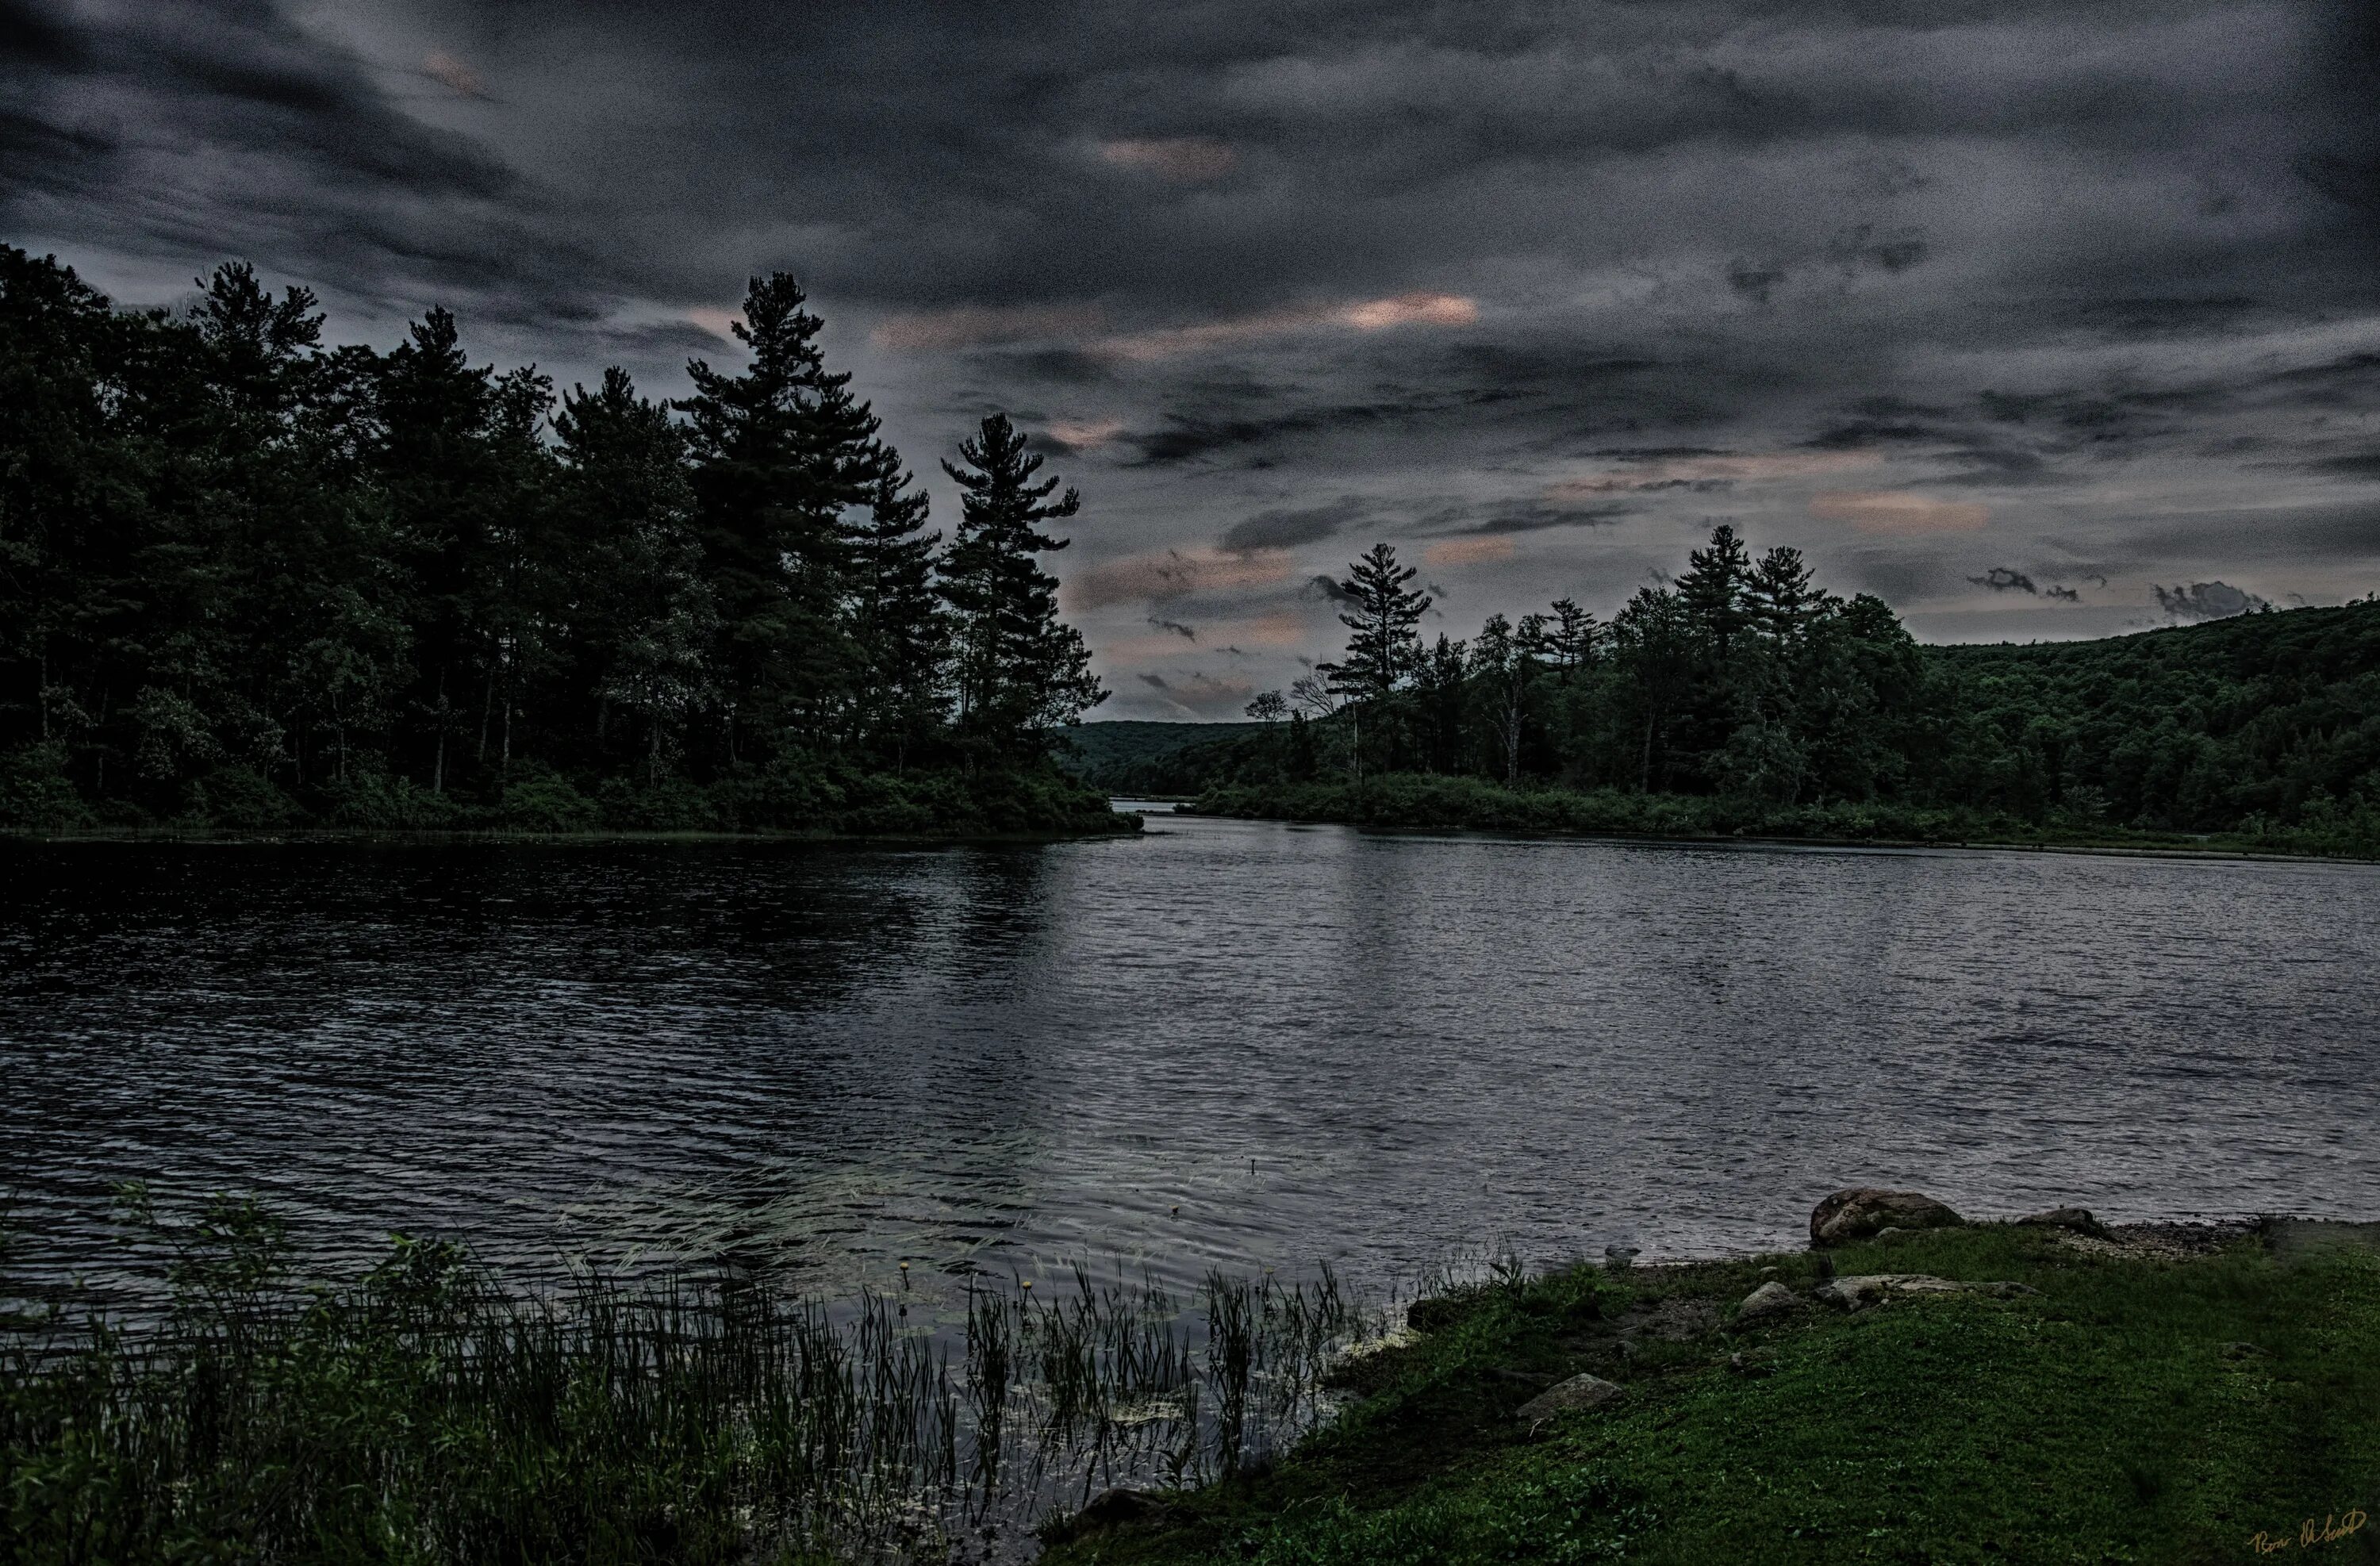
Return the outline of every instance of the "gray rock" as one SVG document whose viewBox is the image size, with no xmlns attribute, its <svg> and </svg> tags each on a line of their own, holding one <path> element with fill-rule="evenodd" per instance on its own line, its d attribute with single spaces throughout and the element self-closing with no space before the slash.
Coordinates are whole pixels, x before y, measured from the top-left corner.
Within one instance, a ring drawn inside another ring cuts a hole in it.
<svg viewBox="0 0 2380 1566">
<path fill-rule="evenodd" d="M 1086 1504 L 1072 1521 L 1075 1526 L 1087 1529 L 1105 1528 L 1153 1520 L 1163 1515 L 1169 1509 L 1161 1499 L 1148 1492 L 1116 1487 L 1102 1492 Z"/>
<path fill-rule="evenodd" d="M 1802 1302 L 1791 1290 L 1780 1282 L 1772 1281 L 1764 1283 L 1744 1299 L 1738 1308 L 1735 1319 L 1739 1325 L 1751 1324 L 1788 1314 L 1799 1308 Z"/>
<path fill-rule="evenodd" d="M 1524 1403 L 1515 1414 L 1520 1420 L 1531 1423 L 1571 1411 L 1601 1407 L 1623 1396 L 1623 1388 L 1591 1374 L 1581 1374 L 1560 1383 Z"/>
<path fill-rule="evenodd" d="M 1816 1298 L 1847 1311 L 1856 1311 L 1897 1297 L 1979 1292 L 2002 1298 L 2039 1293 L 2025 1284 L 2010 1281 L 1963 1282 L 1921 1274 L 1845 1275 L 1822 1285 L 1814 1292 Z"/>
<path fill-rule="evenodd" d="M 1815 1246 L 1832 1246 L 1872 1236 L 1885 1228 L 1925 1229 L 1962 1225 L 1965 1220 L 1945 1205 L 1920 1193 L 1868 1188 L 1849 1188 L 1829 1195 L 1814 1208 L 1810 1222 L 1811 1242 Z"/>
<path fill-rule="evenodd" d="M 2075 1207 L 2063 1207 L 2019 1218 L 2019 1225 L 2058 1228 L 2101 1240 L 2113 1240 L 2113 1233 L 2087 1209 Z"/>
</svg>

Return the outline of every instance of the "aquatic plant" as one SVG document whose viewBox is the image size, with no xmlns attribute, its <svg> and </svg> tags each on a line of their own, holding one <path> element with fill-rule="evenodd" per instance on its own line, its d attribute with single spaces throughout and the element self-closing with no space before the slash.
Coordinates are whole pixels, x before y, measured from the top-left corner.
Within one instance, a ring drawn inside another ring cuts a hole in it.
<svg viewBox="0 0 2380 1566">
<path fill-rule="evenodd" d="M 344 1286 L 294 1282 L 280 1224 L 252 1203 L 216 1198 L 193 1218 L 163 1220 L 133 1191 L 126 1215 L 163 1256 L 164 1308 L 134 1320 L 62 1305 L 0 1323 L 0 1556 L 24 1563 L 195 1557 L 436 1561 L 941 1558 L 984 1552 L 1109 1484 L 1193 1486 L 1278 1449 L 1320 1412 L 1314 1386 L 1328 1356 L 1368 1327 L 1328 1272 L 1302 1285 L 1211 1276 L 1192 1300 L 1178 1300 L 1156 1281 L 1076 1268 L 1037 1295 L 971 1278 L 950 1331 L 911 1320 L 900 1296 L 871 1294 L 831 1307 L 733 1269 L 664 1272 L 630 1281 L 583 1271 L 555 1293 L 511 1291 L 456 1244 L 398 1236 L 377 1267 Z"/>
</svg>

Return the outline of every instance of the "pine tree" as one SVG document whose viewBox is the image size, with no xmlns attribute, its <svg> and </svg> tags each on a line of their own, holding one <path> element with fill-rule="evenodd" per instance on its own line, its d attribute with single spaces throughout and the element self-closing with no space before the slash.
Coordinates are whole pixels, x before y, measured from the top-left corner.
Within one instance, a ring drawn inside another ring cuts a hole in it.
<svg viewBox="0 0 2380 1566">
<path fill-rule="evenodd" d="M 1380 543 L 1350 565 L 1350 576 L 1339 584 L 1341 592 L 1355 603 L 1354 613 L 1341 612 L 1338 618 L 1352 633 L 1344 657 L 1338 662 L 1317 665 L 1333 692 L 1351 698 L 1353 729 L 1350 761 L 1360 783 L 1364 760 L 1363 719 L 1366 706 L 1374 711 L 1376 734 L 1385 730 L 1390 734 L 1390 761 L 1394 764 L 1392 698 L 1415 668 L 1421 654 L 1416 625 L 1432 601 L 1424 593 L 1405 587 L 1417 574 L 1417 567 L 1399 567 L 1392 546 Z"/>
<path fill-rule="evenodd" d="M 1567 597 L 1552 603 L 1550 621 L 1542 633 L 1543 655 L 1568 683 L 1592 665 L 1601 634 L 1595 616 Z"/>
<path fill-rule="evenodd" d="M 1058 618 L 1057 580 L 1040 568 L 1037 556 L 1065 548 L 1070 541 L 1043 531 L 1043 524 L 1077 515 L 1080 496 L 1071 488 L 1052 502 L 1059 480 L 1033 480 L 1042 463 L 1004 415 L 994 414 L 959 449 L 964 467 L 944 461 L 942 469 L 962 489 L 962 519 L 943 564 L 945 591 L 955 619 L 958 723 L 963 738 L 976 753 L 1004 759 L 1038 758 L 1053 730 L 1075 722 L 1106 695 L 1089 668 L 1090 655 L 1078 632 Z"/>
<path fill-rule="evenodd" d="M 638 395 L 627 371 L 613 368 L 594 393 L 574 387 L 552 421 L 565 474 L 556 505 L 562 519 L 554 533 L 567 554 L 556 575 L 569 583 L 568 618 L 579 681 L 594 704 L 595 746 L 604 749 L 612 707 L 623 708 L 643 729 L 639 741 L 648 787 L 658 783 L 664 769 L 682 748 L 692 716 L 715 698 L 710 656 L 718 622 L 692 526 L 693 499 L 684 463 L 685 438 L 665 407 Z"/>
<path fill-rule="evenodd" d="M 1771 643 L 1787 643 L 1795 639 L 1811 615 L 1822 605 L 1827 596 L 1813 586 L 1813 573 L 1797 549 L 1781 546 L 1767 551 L 1746 580 L 1745 604 L 1748 622 Z"/>
<path fill-rule="evenodd" d="M 887 447 L 882 453 L 865 519 L 852 535 L 854 620 L 867 677 L 863 720 L 865 742 L 901 771 L 913 748 L 931 738 L 947 716 L 950 698 L 945 675 L 951 631 L 946 605 L 935 581 L 934 557 L 941 534 L 924 530 L 930 501 Z"/>
<path fill-rule="evenodd" d="M 1393 548 L 1382 542 L 1353 564 L 1340 589 L 1355 602 L 1354 613 L 1341 612 L 1339 619 L 1352 633 L 1343 659 L 1329 668 L 1333 690 L 1356 699 L 1384 704 L 1413 674 L 1421 653 L 1415 627 L 1432 601 L 1427 594 L 1405 587 L 1417 574 L 1417 567 L 1400 567 Z"/>
<path fill-rule="evenodd" d="M 698 522 L 722 629 L 727 680 L 725 737 L 730 759 L 826 741 L 863 677 L 863 658 L 843 613 L 853 573 L 845 513 L 872 500 L 883 460 L 873 413 L 848 390 L 849 374 L 829 370 L 817 339 L 823 322 L 805 309 L 806 294 L 790 275 L 752 278 L 735 334 L 751 352 L 747 369 L 732 376 L 696 359 L 687 366 L 696 395 L 674 405 L 687 416 Z"/>
<path fill-rule="evenodd" d="M 1747 621 L 1746 592 L 1752 572 L 1747 552 L 1730 525 L 1721 524 L 1713 531 L 1708 547 L 1690 552 L 1688 570 L 1677 580 L 1676 590 L 1680 604 L 1718 661 L 1727 660 Z"/>
</svg>

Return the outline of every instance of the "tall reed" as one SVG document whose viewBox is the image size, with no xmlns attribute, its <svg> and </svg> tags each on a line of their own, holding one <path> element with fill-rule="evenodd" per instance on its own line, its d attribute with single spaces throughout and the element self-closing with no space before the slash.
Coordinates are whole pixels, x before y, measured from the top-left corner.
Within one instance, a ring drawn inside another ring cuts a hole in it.
<svg viewBox="0 0 2380 1566">
<path fill-rule="evenodd" d="M 897 1299 L 871 1294 L 831 1311 L 743 1273 L 687 1271 L 629 1282 L 586 1272 L 558 1295 L 509 1292 L 458 1245 L 400 1237 L 368 1274 L 341 1287 L 292 1283 L 280 1226 L 251 1204 L 217 1199 L 190 1222 L 169 1226 L 140 1206 L 135 1214 L 171 1239 L 164 1310 L 134 1328 L 92 1308 L 0 1318 L 0 1558 L 30 1563 L 181 1558 L 438 1562 L 937 1559 L 979 1552 L 1109 1484 L 1196 1484 L 1258 1458 L 1311 1425 L 1323 1361 L 1368 1327 L 1327 1271 L 1305 1286 L 1213 1276 L 1187 1301 L 1155 1281 L 1076 1269 L 1044 1298 L 978 1276 L 965 1293 L 963 1330 L 913 1328 Z"/>
</svg>

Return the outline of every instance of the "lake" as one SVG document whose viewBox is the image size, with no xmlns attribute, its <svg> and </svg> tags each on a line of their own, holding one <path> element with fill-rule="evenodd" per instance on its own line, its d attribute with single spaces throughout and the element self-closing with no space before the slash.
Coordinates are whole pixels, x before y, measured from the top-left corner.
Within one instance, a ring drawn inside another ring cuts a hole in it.
<svg viewBox="0 0 2380 1566">
<path fill-rule="evenodd" d="M 1540 1263 L 1624 1244 L 1655 1256 L 1798 1244 L 1816 1197 L 1847 1183 L 1914 1185 L 1985 1216 L 2078 1202 L 2114 1220 L 2257 1211 L 2380 1216 L 2380 868 L 2321 864 L 1521 840 L 1158 817 L 1141 840 L 921 848 L 750 843 L 511 845 L 14 845 L 0 850 L 0 1171 L 36 1272 L 106 1274 L 109 1183 L 145 1178 L 164 1195 L 252 1190 L 287 1217 L 313 1262 L 357 1266 L 392 1228 L 456 1234 L 516 1274 L 569 1257 L 735 1256 L 776 1266 L 823 1294 L 883 1285 L 905 1257 L 926 1276 L 1041 1274 L 1080 1256 L 1183 1277 L 1330 1263 L 1374 1287 L 1494 1248 Z"/>
</svg>

